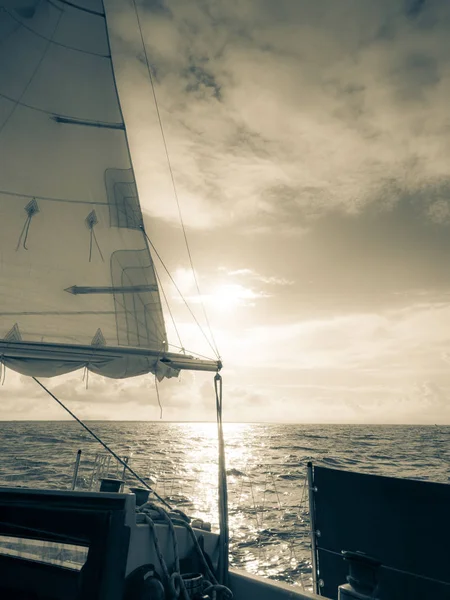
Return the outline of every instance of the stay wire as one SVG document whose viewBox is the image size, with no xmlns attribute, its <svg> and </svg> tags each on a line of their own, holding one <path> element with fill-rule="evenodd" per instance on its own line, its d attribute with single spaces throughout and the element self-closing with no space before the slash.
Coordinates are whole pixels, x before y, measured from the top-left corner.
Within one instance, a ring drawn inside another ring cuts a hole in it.
<svg viewBox="0 0 450 600">
<path fill-rule="evenodd" d="M 167 502 L 160 496 L 130 467 L 128 463 L 121 458 L 104 442 L 80 419 L 60 400 L 35 377 L 31 378 L 51 397 L 73 418 L 98 442 L 126 469 L 141 483 L 154 494 L 156 498 L 170 510 L 173 510 L 169 503 Z"/>
<path fill-rule="evenodd" d="M 195 322 L 199 328 L 205 339 L 215 355 L 220 361 L 220 356 L 217 350 L 212 344 L 192 310 L 187 302 L 184 297 L 171 274 L 155 247 L 145 230 L 144 226 L 141 224 L 141 228 L 144 234 L 154 253 L 155 253 L 176 289 Z"/>
<path fill-rule="evenodd" d="M 180 348 L 184 353 L 184 346 L 183 344 L 174 318 L 165 292 L 160 278 L 155 268 L 155 274 L 159 285 L 159 289 L 161 290 L 167 309 L 171 318 L 172 323 L 180 344 Z M 145 236 L 146 234 L 144 230 Z"/>
<path fill-rule="evenodd" d="M 139 13 L 135 0 L 133 0 L 142 46 L 144 51 L 144 55 L 150 81 L 157 115 L 163 142 L 173 189 L 185 243 L 194 280 L 202 308 L 203 313 L 216 355 L 219 359 L 220 355 L 206 311 L 201 295 L 197 277 L 195 273 L 192 257 L 188 241 L 185 227 L 180 204 L 176 185 L 167 145 L 164 129 L 158 103 L 151 69 L 140 20 Z"/>
</svg>

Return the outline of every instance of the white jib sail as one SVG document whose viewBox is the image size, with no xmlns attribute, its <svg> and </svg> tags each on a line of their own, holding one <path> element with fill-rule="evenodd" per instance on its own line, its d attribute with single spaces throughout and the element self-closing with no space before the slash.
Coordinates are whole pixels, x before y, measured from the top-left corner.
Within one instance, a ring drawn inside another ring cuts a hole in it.
<svg viewBox="0 0 450 600">
<path fill-rule="evenodd" d="M 93 0 L 0 0 L 0 83 L 0 360 L 17 371 L 30 375 L 52 376 L 86 366 L 95 372 L 112 377 L 127 377 L 151 371 L 160 376 L 171 376 L 177 372 L 158 360 L 167 349 L 166 335 L 155 271 L 142 226 L 142 216 L 114 79 L 102 2 Z"/>
</svg>

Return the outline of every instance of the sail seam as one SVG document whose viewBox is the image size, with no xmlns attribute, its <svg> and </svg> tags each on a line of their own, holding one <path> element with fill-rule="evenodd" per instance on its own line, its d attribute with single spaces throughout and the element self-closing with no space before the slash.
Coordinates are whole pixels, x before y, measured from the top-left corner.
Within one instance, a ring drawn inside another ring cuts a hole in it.
<svg viewBox="0 0 450 600">
<path fill-rule="evenodd" d="M 154 318 L 153 314 L 149 314 L 157 334 L 150 338 L 150 333 L 148 329 L 147 314 L 147 304 L 140 298 L 140 294 L 138 293 L 132 295 L 134 311 L 128 311 L 126 315 L 127 324 L 128 326 L 128 319 L 129 315 L 133 315 L 136 325 L 136 334 L 139 347 L 141 334 L 140 329 L 138 326 L 140 324 L 147 334 L 147 344 L 155 341 L 158 343 L 161 339 L 165 341 L 165 331 L 161 329 L 160 325 Z M 121 279 L 122 283 L 125 276 L 131 283 L 131 279 L 127 271 L 131 269 L 137 269 L 138 267 L 125 267 L 120 264 L 120 261 L 118 261 L 122 269 Z M 145 321 L 140 320 L 136 307 L 136 295 L 143 306 L 143 312 Z M 132 345 L 129 338 L 130 330 L 127 326 L 127 334 L 128 344 Z M 150 260 L 149 264 L 144 266 L 144 268 L 152 268 L 154 263 Z"/>
<path fill-rule="evenodd" d="M 94 311 L 36 311 L 6 312 L 0 312 L 0 316 L 44 316 L 56 315 L 60 316 L 81 315 L 114 315 L 116 311 L 100 311 L 98 310 Z"/>
<path fill-rule="evenodd" d="M 118 280 L 116 278 L 113 259 L 120 270 L 120 286 L 114 286 L 116 288 L 113 294 L 115 304 L 124 309 L 124 319 L 118 320 L 117 315 L 122 314 L 117 311 L 116 315 L 117 338 L 120 344 L 121 335 L 121 331 L 126 338 L 128 346 L 134 345 L 130 340 L 131 334 L 137 337 L 138 345 L 140 345 L 141 329 L 146 330 L 147 344 L 160 344 L 161 340 L 165 341 L 166 335 L 164 324 L 161 328 L 161 323 L 157 322 L 152 313 L 151 317 L 156 332 L 151 334 L 148 330 L 147 309 L 148 304 L 143 301 L 138 293 L 132 294 L 131 299 L 133 301 L 134 311 L 129 309 L 127 304 L 130 300 L 130 296 L 127 297 L 120 292 L 120 288 L 133 286 L 133 282 L 127 271 L 134 269 L 154 269 L 153 262 L 149 253 L 147 258 L 149 262 L 138 266 L 128 266 L 122 263 L 121 258 L 124 259 L 123 252 L 126 252 L 128 257 L 132 253 L 138 253 L 145 252 L 145 249 L 137 250 L 116 251 L 111 257 L 111 282 Z M 143 318 L 136 312 L 135 299 L 137 295 L 143 307 Z M 130 286 L 126 286 L 124 280 L 125 276 Z M 134 319 L 134 329 L 129 319 Z M 123 298 L 124 304 L 119 299 L 119 297 Z M 158 292 L 157 287 L 153 292 Z"/>
<path fill-rule="evenodd" d="M 19 28 L 15 29 L 14 33 L 21 27 L 22 27 L 38 37 L 45 40 L 50 43 L 67 49 L 98 57 L 105 58 L 111 60 L 111 54 L 103 54 L 90 51 L 78 48 L 64 44 L 60 42 L 55 41 L 39 33 L 30 27 L 26 25 L 14 16 L 6 7 L 1 7 L 10 17 L 13 20 L 19 25 Z M 58 6 L 57 10 L 61 10 Z"/>
<path fill-rule="evenodd" d="M 139 293 L 132 295 L 134 310 L 134 317 L 137 324 L 139 322 L 137 309 L 136 308 L 136 297 L 142 305 L 143 311 L 144 320 L 143 327 L 146 332 L 147 336 L 147 343 L 150 343 L 150 334 L 148 326 L 147 304 L 142 300 Z M 156 331 L 156 335 L 155 338 L 158 343 L 161 340 L 165 341 L 165 333 L 161 329 L 159 324 L 156 320 L 152 313 L 150 313 L 150 318 L 153 325 Z M 135 269 L 137 267 L 125 267 L 122 273 L 122 281 L 124 277 L 131 281 L 131 279 L 127 271 L 131 269 Z M 140 339 L 141 333 L 139 327 L 136 327 L 136 329 L 138 344 L 140 347 Z M 146 267 L 151 269 L 152 263 Z"/>
<path fill-rule="evenodd" d="M 59 115 L 53 111 L 48 110 L 30 105 L 21 101 L 18 101 L 5 94 L 0 91 L 0 96 L 12 102 L 17 106 L 18 105 L 22 106 L 26 108 L 47 114 L 55 118 L 56 117 L 62 119 L 71 119 L 77 121 L 81 118 L 68 115 Z M 123 123 L 111 123 L 92 120 L 86 120 L 81 124 L 92 124 L 92 126 L 105 127 L 112 129 L 117 129 L 124 130 L 125 128 Z M 3 126 L 4 127 L 9 119 L 9 116 Z"/>
<path fill-rule="evenodd" d="M 127 319 L 127 315 L 132 312 L 128 309 L 118 300 L 114 296 L 114 300 L 122 309 L 123 307 L 123 313 L 115 310 L 115 314 L 124 314 L 125 318 L 126 319 Z M 135 315 L 136 322 L 146 328 L 146 324 Z M 127 336 L 128 346 L 133 347 L 131 343 L 130 345 L 129 338 L 128 330 L 127 328 L 126 334 Z M 158 339 L 155 335 L 151 342 L 158 343 Z M 119 327 L 116 328 L 119 330 Z"/>
<path fill-rule="evenodd" d="M 56 0 L 59 2 L 63 4 L 67 5 L 84 12 L 97 16 L 104 18 L 106 18 L 106 17 L 105 13 L 104 13 L 83 7 L 71 2 L 68 0 Z"/>
<path fill-rule="evenodd" d="M 17 106 L 22 104 L 21 100 L 29 89 L 29 87 L 40 68 L 47 54 L 48 50 L 50 46 L 50 39 L 49 39 L 44 49 L 34 70 L 25 86 L 20 95 L 18 100 L 9 99 L 14 103 L 13 108 L 4 121 L 0 128 L 0 134 L 1 134 L 15 112 L 17 108 Z M 56 33 L 62 16 L 62 12 L 58 18 L 54 28 L 52 32 L 52 37 Z"/>
<path fill-rule="evenodd" d="M 40 196 L 36 194 L 31 195 L 8 191 L 6 190 L 0 190 L 0 194 L 3 194 L 7 196 L 30 198 L 30 199 L 35 198 L 42 201 L 58 202 L 69 203 L 83 204 L 94 205 L 101 205 L 108 206 L 109 203 L 105 202 L 95 201 L 65 199 L 59 198 L 53 198 Z"/>
</svg>

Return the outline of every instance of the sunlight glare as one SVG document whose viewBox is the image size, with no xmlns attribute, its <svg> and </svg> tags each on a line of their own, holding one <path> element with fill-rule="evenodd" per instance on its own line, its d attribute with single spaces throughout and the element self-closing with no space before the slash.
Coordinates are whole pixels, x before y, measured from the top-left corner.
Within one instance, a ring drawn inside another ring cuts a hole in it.
<svg viewBox="0 0 450 600">
<path fill-rule="evenodd" d="M 253 304 L 252 300 L 261 297 L 261 293 L 255 293 L 254 291 L 239 284 L 221 284 L 214 289 L 212 293 L 208 298 L 210 303 L 213 308 L 221 312 L 230 312 L 234 310 L 239 306 L 252 306 Z"/>
</svg>

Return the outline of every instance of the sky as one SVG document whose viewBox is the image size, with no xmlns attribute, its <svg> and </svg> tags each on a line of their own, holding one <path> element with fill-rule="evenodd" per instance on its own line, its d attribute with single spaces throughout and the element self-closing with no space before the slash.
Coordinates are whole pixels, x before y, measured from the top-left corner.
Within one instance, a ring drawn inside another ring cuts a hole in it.
<svg viewBox="0 0 450 600">
<path fill-rule="evenodd" d="M 205 331 L 204 304 L 224 365 L 224 418 L 233 421 L 345 423 L 450 423 L 450 137 L 450 40 L 450 5 L 443 0 L 201 0 L 136 0 L 184 223 L 201 295 L 197 294 L 182 231 L 133 5 L 130 1 L 108 0 L 115 69 L 148 234 Z M 79 372 L 45 382 L 84 419 L 160 419 L 154 379 L 150 376 L 117 382 L 89 374 L 89 381 Z M 215 418 L 213 375 L 186 372 L 157 386 L 165 420 L 207 420 Z M 57 419 L 65 416 L 32 382 L 8 369 L 3 386 L 0 419 Z M 212 352 L 156 260 L 184 348 L 210 356 Z M 169 339 L 180 344 L 166 312 Z"/>
</svg>

